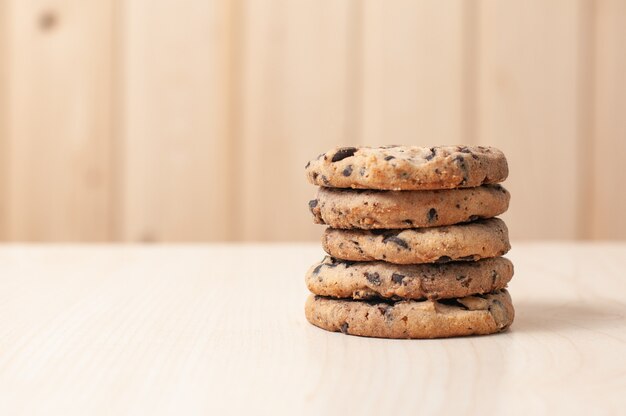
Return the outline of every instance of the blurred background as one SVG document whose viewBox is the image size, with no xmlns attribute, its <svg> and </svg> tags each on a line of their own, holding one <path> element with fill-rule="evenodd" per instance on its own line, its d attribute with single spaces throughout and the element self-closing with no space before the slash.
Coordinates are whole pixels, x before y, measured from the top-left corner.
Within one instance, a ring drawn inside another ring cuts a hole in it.
<svg viewBox="0 0 626 416">
<path fill-rule="evenodd" d="M 397 0 L 391 1 L 359 0 L 0 0 L 0 241 L 126 241 L 130 242 L 318 240 L 323 227 L 313 225 L 306 204 L 316 191 L 303 177 L 306 160 L 338 144 L 485 144 L 501 148 L 508 156 L 511 174 L 505 185 L 512 193 L 511 209 L 505 216 L 513 239 L 626 239 L 626 6 L 624 0 L 493 0 Z"/>
</svg>

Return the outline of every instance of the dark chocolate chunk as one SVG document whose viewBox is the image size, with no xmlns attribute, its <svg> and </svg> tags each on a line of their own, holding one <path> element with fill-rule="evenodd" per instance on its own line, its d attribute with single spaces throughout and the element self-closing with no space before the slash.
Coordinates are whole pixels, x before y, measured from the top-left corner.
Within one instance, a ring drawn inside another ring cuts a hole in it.
<svg viewBox="0 0 626 416">
<path fill-rule="evenodd" d="M 392 306 L 384 304 L 380 306 L 378 306 L 378 308 L 379 312 L 384 316 L 385 316 Z"/>
<path fill-rule="evenodd" d="M 468 179 L 468 170 L 467 165 L 463 156 L 459 155 L 458 155 L 453 159 L 456 161 L 463 173 L 463 177 L 459 185 L 465 185 Z"/>
<path fill-rule="evenodd" d="M 349 157 L 353 156 L 354 154 L 357 150 L 355 147 L 347 147 L 345 148 L 340 148 L 333 156 L 331 160 L 332 163 L 337 162 Z"/>
<path fill-rule="evenodd" d="M 330 182 L 326 176 L 324 175 L 322 175 L 322 181 L 325 185 L 329 185 L 330 183 Z"/>
<path fill-rule="evenodd" d="M 394 283 L 401 284 L 402 282 L 405 277 L 406 276 L 401 274 L 395 273 L 393 273 L 391 277 L 391 278 Z"/>
<path fill-rule="evenodd" d="M 391 155 L 387 156 L 383 159 L 386 161 L 390 161 L 389 160 L 395 159 L 395 157 Z"/>
<path fill-rule="evenodd" d="M 497 279 L 499 275 L 498 275 L 497 271 L 493 270 L 491 274 L 492 282 L 492 287 L 495 287 Z"/>
<path fill-rule="evenodd" d="M 307 162 L 306 166 L 305 164 L 305 169 L 309 167 L 311 162 L 309 160 L 309 162 Z"/>
<path fill-rule="evenodd" d="M 351 175 L 353 170 L 353 169 L 352 165 L 348 165 L 343 171 L 342 174 L 347 177 Z"/>
<path fill-rule="evenodd" d="M 427 216 L 428 218 L 428 222 L 432 222 L 438 219 L 438 214 L 436 209 L 435 208 L 431 208 L 428 212 Z"/>
<path fill-rule="evenodd" d="M 409 249 L 408 243 L 404 240 L 396 236 L 388 236 L 390 237 L 385 237 L 383 240 L 384 243 L 391 242 L 405 249 Z"/>
<path fill-rule="evenodd" d="M 452 261 L 451 257 L 447 256 L 442 256 L 435 260 L 435 263 L 446 263 Z"/>
<path fill-rule="evenodd" d="M 324 265 L 325 264 L 320 264 L 314 268 L 313 273 L 315 275 L 317 275 L 320 271 L 321 269 Z"/>
<path fill-rule="evenodd" d="M 341 325 L 340 329 L 343 334 L 347 335 L 349 334 L 348 332 L 349 324 L 346 322 L 345 322 Z"/>
<path fill-rule="evenodd" d="M 366 278 L 368 281 L 369 282 L 374 285 L 377 286 L 381 285 L 381 282 L 379 273 L 375 272 L 371 273 L 365 272 L 364 274 Z"/>
<path fill-rule="evenodd" d="M 336 267 L 336 266 L 341 264 L 345 266 L 347 268 L 351 266 L 357 262 L 353 261 L 345 260 L 335 258 L 331 258 L 332 267 Z"/>
<path fill-rule="evenodd" d="M 319 175 L 317 172 L 313 172 L 312 175 L 312 179 L 315 181 Z"/>
<path fill-rule="evenodd" d="M 436 153 L 436 148 L 433 147 L 433 148 L 428 149 L 430 150 L 430 154 L 426 156 L 425 157 L 426 160 L 429 161 L 433 158 L 435 157 Z"/>
<path fill-rule="evenodd" d="M 318 203 L 318 200 L 316 199 L 312 200 L 310 200 L 308 204 L 309 204 L 309 208 L 312 209 L 316 207 L 317 207 Z"/>
</svg>

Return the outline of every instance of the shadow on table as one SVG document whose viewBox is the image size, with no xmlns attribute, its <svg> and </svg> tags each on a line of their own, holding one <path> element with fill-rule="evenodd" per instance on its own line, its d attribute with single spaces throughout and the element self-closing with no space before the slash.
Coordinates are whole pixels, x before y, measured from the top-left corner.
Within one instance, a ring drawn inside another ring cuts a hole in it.
<svg viewBox="0 0 626 416">
<path fill-rule="evenodd" d="M 552 331 L 569 328 L 581 328 L 593 330 L 622 324 L 626 321 L 625 312 L 620 304 L 608 301 L 604 304 L 594 304 L 578 302 L 550 302 L 546 300 L 534 301 L 527 300 L 514 303 L 516 314 L 512 329 L 517 332 Z"/>
</svg>

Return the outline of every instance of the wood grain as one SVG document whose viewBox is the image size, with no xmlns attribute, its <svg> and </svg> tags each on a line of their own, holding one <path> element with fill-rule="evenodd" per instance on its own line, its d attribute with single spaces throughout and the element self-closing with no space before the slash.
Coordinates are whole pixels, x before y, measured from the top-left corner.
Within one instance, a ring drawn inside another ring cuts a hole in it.
<svg viewBox="0 0 626 416">
<path fill-rule="evenodd" d="M 9 83 L 8 75 L 9 55 L 7 51 L 9 30 L 8 31 L 9 12 L 6 0 L 0 3 L 0 241 L 5 241 L 7 238 L 7 227 L 6 222 L 7 218 L 6 193 L 8 171 L 7 164 L 8 143 L 6 139 L 8 133 L 8 119 L 7 115 L 8 109 L 8 97 L 6 93 Z"/>
<path fill-rule="evenodd" d="M 110 183 L 111 107 L 110 95 L 112 87 L 109 71 L 101 69 L 111 67 L 112 1 L 87 2 L 75 0 L 42 2 L 31 0 L 5 1 L 7 27 L 2 29 L 6 36 L 8 58 L 6 99 L 8 124 L 3 142 L 6 149 L 5 172 L 7 179 L 4 196 L 7 229 L 6 236 L 12 240 L 78 240 L 89 241 L 110 239 Z"/>
<path fill-rule="evenodd" d="M 297 2 L 272 1 L 247 3 L 242 12 L 243 25 L 242 88 L 240 99 L 240 129 L 238 137 L 239 149 L 235 163 L 240 175 L 237 189 L 239 193 L 237 218 L 238 236 L 246 240 L 294 240 L 319 238 L 319 229 L 312 224 L 306 204 L 314 195 L 315 189 L 305 183 L 304 163 L 335 145 L 355 143 L 355 138 L 347 135 L 351 114 L 349 93 L 354 69 L 349 61 L 353 37 L 352 14 L 356 6 L 355 2 L 320 2 L 313 0 Z"/>
<path fill-rule="evenodd" d="M 479 143 L 493 145 L 502 149 L 508 157 L 511 173 L 506 185 L 512 195 L 511 209 L 505 216 L 512 234 L 515 238 L 576 238 L 582 235 L 579 193 L 586 191 L 579 188 L 579 154 L 582 150 L 583 138 L 578 119 L 582 85 L 580 75 L 579 40 L 581 1 L 560 0 L 550 2 L 482 1 L 478 7 L 478 36 L 477 103 L 478 107 L 477 138 Z"/>
<path fill-rule="evenodd" d="M 603 0 L 596 2 L 594 28 L 595 28 L 593 66 L 594 94 L 592 98 L 592 135 L 584 163 L 592 163 L 593 168 L 591 186 L 587 199 L 593 201 L 590 222 L 590 237 L 597 238 L 623 239 L 626 234 L 626 194 L 621 191 L 622 181 L 626 176 L 626 164 L 624 160 L 626 153 L 626 118 L 623 113 L 626 108 L 626 54 L 623 49 L 623 40 L 626 36 L 626 3 L 618 0 Z"/>
<path fill-rule="evenodd" d="M 120 182 L 120 236 L 122 240 L 141 241 L 224 239 L 232 239 L 232 208 L 230 174 L 229 168 L 232 142 L 229 135 L 229 108 L 226 104 L 230 86 L 230 11 L 226 2 L 157 0 L 122 2 L 124 39 L 121 104 L 124 108 L 120 144 L 123 178 Z"/>
<path fill-rule="evenodd" d="M 623 353 L 626 346 L 626 283 L 622 277 L 626 250 L 625 244 L 515 244 L 509 255 L 517 270 L 510 287 L 517 315 L 511 331 L 493 336 L 421 341 L 369 339 L 325 332 L 305 322 L 303 306 L 307 294 L 302 277 L 307 267 L 322 256 L 319 245 L 286 245 L 195 246 L 5 247 L 0 248 L 0 317 L 0 413 L 84 415 L 127 414 L 384 414 L 574 414 L 621 414 L 626 404 L 626 360 Z"/>
<path fill-rule="evenodd" d="M 462 1 L 440 2 L 428 0 L 413 1 L 405 0 L 388 3 L 375 1 L 364 1 L 363 46 L 363 60 L 359 70 L 363 72 L 362 79 L 362 111 L 360 132 L 362 143 L 371 145 L 394 144 L 428 145 L 466 143 L 468 136 L 464 120 L 465 104 L 465 79 L 466 63 L 464 59 L 465 44 L 464 39 L 465 10 Z"/>
<path fill-rule="evenodd" d="M 312 223 L 305 204 L 316 192 L 304 179 L 303 166 L 310 159 L 334 146 L 353 144 L 411 144 L 462 143 L 494 145 L 503 149 L 510 161 L 511 175 L 505 185 L 512 193 L 511 210 L 503 216 L 515 238 L 626 239 L 626 193 L 618 191 L 626 171 L 621 159 L 626 152 L 626 124 L 622 109 L 626 106 L 625 55 L 622 50 L 626 13 L 620 0 L 490 1 L 313 1 L 144 0 L 91 2 L 75 0 L 0 0 L 0 241 L 183 241 L 318 240 L 321 230 Z"/>
</svg>

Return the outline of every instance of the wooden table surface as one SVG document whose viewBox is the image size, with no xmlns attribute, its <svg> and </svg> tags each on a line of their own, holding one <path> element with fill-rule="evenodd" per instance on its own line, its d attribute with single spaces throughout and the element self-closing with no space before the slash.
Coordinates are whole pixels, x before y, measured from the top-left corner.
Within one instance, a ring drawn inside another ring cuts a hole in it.
<svg viewBox="0 0 626 416">
<path fill-rule="evenodd" d="M 516 264 L 516 274 L 509 288 L 518 314 L 510 331 L 499 335 L 438 340 L 388 340 L 361 338 L 326 332 L 307 324 L 302 310 L 307 293 L 302 277 L 307 268 L 323 255 L 318 244 L 256 245 L 138 246 L 5 246 L 0 248 L 0 415 L 41 414 L 78 415 L 163 414 L 362 414 L 626 414 L 626 244 L 602 244 L 518 243 L 508 256 Z"/>
</svg>

